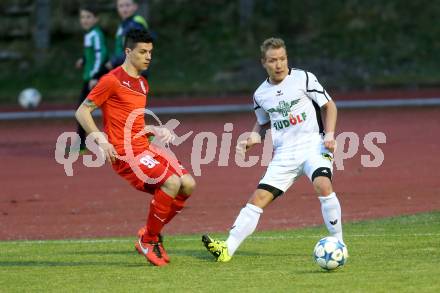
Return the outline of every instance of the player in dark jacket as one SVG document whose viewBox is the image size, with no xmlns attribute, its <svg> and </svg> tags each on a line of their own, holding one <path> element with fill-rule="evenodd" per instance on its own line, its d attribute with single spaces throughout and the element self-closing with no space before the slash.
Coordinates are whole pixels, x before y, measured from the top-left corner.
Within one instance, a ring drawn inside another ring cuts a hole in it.
<svg viewBox="0 0 440 293">
<path fill-rule="evenodd" d="M 113 54 L 110 60 L 107 64 L 107 69 L 111 69 L 116 67 L 120 65 L 124 62 L 125 58 L 124 48 L 124 42 L 125 36 L 127 32 L 133 29 L 139 29 L 148 30 L 148 25 L 145 19 L 141 16 L 136 13 L 138 6 L 135 0 L 117 0 L 117 10 L 119 15 L 122 20 L 117 29 L 115 37 L 115 45 Z"/>
</svg>

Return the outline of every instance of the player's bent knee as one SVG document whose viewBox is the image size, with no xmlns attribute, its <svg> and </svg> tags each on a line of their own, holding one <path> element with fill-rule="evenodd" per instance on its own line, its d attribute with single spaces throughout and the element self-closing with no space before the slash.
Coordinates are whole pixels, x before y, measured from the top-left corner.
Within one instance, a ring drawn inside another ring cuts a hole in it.
<svg viewBox="0 0 440 293">
<path fill-rule="evenodd" d="M 266 184 L 261 183 L 257 186 L 257 190 L 260 189 L 268 192 L 272 194 L 273 198 L 274 199 L 275 199 L 280 196 L 284 193 L 283 191 L 273 186 Z"/>
<path fill-rule="evenodd" d="M 262 189 L 257 189 L 254 193 L 249 201 L 249 203 L 250 203 L 261 208 L 264 208 L 273 201 L 274 197 L 274 195 L 270 192 L 266 190 Z"/>
<path fill-rule="evenodd" d="M 196 186 L 196 183 L 194 178 L 190 175 L 182 175 L 184 176 L 180 177 L 181 183 L 181 190 L 185 195 L 190 196 L 193 192 Z"/>
<path fill-rule="evenodd" d="M 330 168 L 326 167 L 320 167 L 313 172 L 311 180 L 313 182 L 315 182 L 315 179 L 318 177 L 325 177 L 329 179 L 331 183 L 332 177 L 332 172 Z"/>
<path fill-rule="evenodd" d="M 332 184 L 329 178 L 322 176 L 318 176 L 313 180 L 313 184 L 314 188 L 318 195 L 322 196 L 326 196 L 331 194 L 333 192 L 332 185 Z"/>
<path fill-rule="evenodd" d="M 181 186 L 181 182 L 179 177 L 175 175 L 172 175 L 166 180 L 162 186 L 165 192 L 171 195 L 176 195 L 180 189 Z"/>
</svg>

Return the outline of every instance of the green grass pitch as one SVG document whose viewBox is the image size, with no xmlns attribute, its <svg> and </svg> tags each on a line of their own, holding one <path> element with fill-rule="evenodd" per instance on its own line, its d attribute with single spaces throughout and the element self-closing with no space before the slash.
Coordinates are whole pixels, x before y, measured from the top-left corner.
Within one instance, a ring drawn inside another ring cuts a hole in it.
<svg viewBox="0 0 440 293">
<path fill-rule="evenodd" d="M 297 230 L 264 232 L 256 233 L 245 242 L 230 263 L 216 263 L 201 244 L 200 235 L 168 236 L 165 243 L 172 262 L 169 266 L 161 268 L 150 266 L 142 256 L 136 254 L 133 247 L 134 238 L 40 241 L 12 241 L 0 242 L 0 292 L 193 292 L 440 292 L 440 212 L 429 213 L 371 221 L 344 224 L 345 240 L 348 246 L 350 257 L 347 263 L 342 269 L 330 272 L 320 269 L 312 260 L 312 250 L 317 240 L 326 235 L 326 229 L 320 227 Z M 215 236 L 225 238 L 225 234 Z"/>
</svg>

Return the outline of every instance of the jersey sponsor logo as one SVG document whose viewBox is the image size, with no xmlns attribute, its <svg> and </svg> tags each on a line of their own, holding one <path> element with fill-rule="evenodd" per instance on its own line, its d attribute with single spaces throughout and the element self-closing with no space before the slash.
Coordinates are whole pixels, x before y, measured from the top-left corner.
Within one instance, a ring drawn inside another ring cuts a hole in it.
<svg viewBox="0 0 440 293">
<path fill-rule="evenodd" d="M 289 119 L 280 120 L 273 123 L 273 127 L 277 130 L 281 130 L 281 129 L 296 125 L 304 122 L 305 121 L 307 116 L 305 112 L 301 112 L 303 113 L 297 115 L 293 114 L 289 114 Z"/>
<path fill-rule="evenodd" d="M 333 220 L 335 221 L 329 221 L 331 225 L 336 225 L 338 223 L 338 219 Z"/>
<path fill-rule="evenodd" d="M 276 112 L 280 113 L 283 117 L 287 117 L 292 107 L 300 101 L 300 99 L 296 99 L 289 102 L 283 101 L 285 100 L 280 101 L 278 106 L 277 107 L 268 109 L 267 112 L 270 113 Z"/>
</svg>

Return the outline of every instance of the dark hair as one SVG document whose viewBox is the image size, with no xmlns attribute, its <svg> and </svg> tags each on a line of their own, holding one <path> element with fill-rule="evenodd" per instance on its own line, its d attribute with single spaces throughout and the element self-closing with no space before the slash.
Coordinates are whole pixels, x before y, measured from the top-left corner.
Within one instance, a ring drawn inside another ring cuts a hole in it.
<svg viewBox="0 0 440 293">
<path fill-rule="evenodd" d="M 87 3 L 80 6 L 79 10 L 81 11 L 82 10 L 87 11 L 91 13 L 95 16 L 98 16 L 100 11 L 99 10 L 96 4 Z"/>
<path fill-rule="evenodd" d="M 124 45 L 124 49 L 127 48 L 134 49 L 137 43 L 153 43 L 153 39 L 151 35 L 147 30 L 137 29 L 130 29 L 125 36 Z"/>
</svg>

